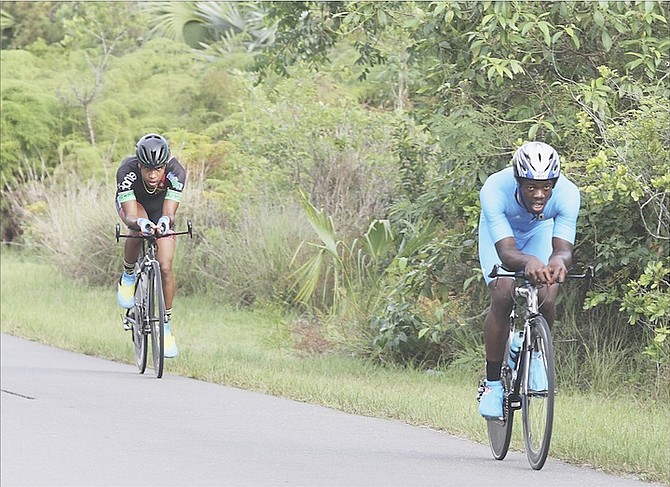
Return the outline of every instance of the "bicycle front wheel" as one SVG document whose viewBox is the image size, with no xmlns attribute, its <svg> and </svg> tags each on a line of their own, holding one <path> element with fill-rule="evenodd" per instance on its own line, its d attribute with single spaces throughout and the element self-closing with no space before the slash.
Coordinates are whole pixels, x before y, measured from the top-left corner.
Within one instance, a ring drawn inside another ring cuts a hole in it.
<svg viewBox="0 0 670 487">
<path fill-rule="evenodd" d="M 553 345 L 549 327 L 544 317 L 540 315 L 532 319 L 531 326 L 531 356 L 531 364 L 526 364 L 527 372 L 525 376 L 527 380 L 523 387 L 522 402 L 523 428 L 528 461 L 533 469 L 538 470 L 542 468 L 547 458 L 552 434 L 555 393 L 555 375 Z"/>
<path fill-rule="evenodd" d="M 149 296 L 149 311 L 151 335 L 153 368 L 157 378 L 161 378 L 163 374 L 164 362 L 164 336 L 165 314 L 165 306 L 160 268 L 158 262 L 154 262 L 152 266 Z"/>
</svg>

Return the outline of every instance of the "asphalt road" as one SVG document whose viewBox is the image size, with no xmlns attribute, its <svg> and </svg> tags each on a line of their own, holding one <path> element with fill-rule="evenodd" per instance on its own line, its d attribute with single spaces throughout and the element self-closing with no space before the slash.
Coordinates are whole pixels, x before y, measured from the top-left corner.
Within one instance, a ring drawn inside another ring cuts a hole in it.
<svg viewBox="0 0 670 487">
<path fill-rule="evenodd" d="M 65 351 L 1 334 L 1 408 L 0 483 L 3 487 L 24 485 L 59 486 L 139 485 L 238 486 L 439 486 L 519 485 L 540 486 L 647 486 L 651 484 L 568 465 L 550 458 L 542 471 L 531 471 L 524 453 L 511 452 L 503 462 L 492 459 L 488 446 L 477 444 L 436 431 L 391 421 L 352 415 L 327 408 L 171 375 L 168 361 L 164 378 L 157 380 L 150 369 L 143 376 L 132 366 Z"/>
</svg>

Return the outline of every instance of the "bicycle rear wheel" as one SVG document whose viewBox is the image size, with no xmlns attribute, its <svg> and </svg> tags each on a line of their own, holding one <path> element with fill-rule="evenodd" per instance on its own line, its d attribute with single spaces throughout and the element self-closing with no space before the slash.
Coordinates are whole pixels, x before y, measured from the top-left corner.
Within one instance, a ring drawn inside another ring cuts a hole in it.
<svg viewBox="0 0 670 487">
<path fill-rule="evenodd" d="M 524 436 L 528 461 L 533 469 L 538 470 L 542 468 L 546 460 L 549 450 L 552 432 L 555 394 L 555 380 L 554 357 L 552 340 L 548 324 L 543 316 L 540 315 L 532 319 L 531 328 L 531 343 L 532 351 L 541 355 L 547 378 L 547 389 L 543 391 L 531 391 L 530 386 L 533 382 L 533 373 L 542 372 L 530 365 L 527 376 L 528 380 L 522 392 L 522 408 Z"/>
<path fill-rule="evenodd" d="M 508 452 L 512 435 L 514 410 L 509 407 L 509 396 L 512 386 L 511 375 L 511 371 L 507 365 L 507 354 L 505 355 L 501 375 L 504 391 L 504 399 L 503 412 L 504 416 L 502 420 L 487 420 L 487 427 L 490 447 L 494 458 L 498 460 L 503 460 Z"/>
<path fill-rule="evenodd" d="M 145 298 L 140 280 L 146 278 L 142 273 L 139 277 L 135 294 L 135 306 L 133 309 L 134 317 L 131 323 L 131 334 L 134 346 L 136 364 L 139 370 L 140 374 L 144 373 L 146 369 L 148 352 L 147 349 L 148 345 L 144 325 L 144 320 L 145 316 L 144 309 Z"/>
<path fill-rule="evenodd" d="M 149 296 L 149 311 L 151 335 L 153 368 L 157 378 L 161 378 L 163 374 L 164 362 L 164 336 L 165 314 L 165 306 L 160 268 L 158 262 L 154 262 L 152 266 Z"/>
</svg>

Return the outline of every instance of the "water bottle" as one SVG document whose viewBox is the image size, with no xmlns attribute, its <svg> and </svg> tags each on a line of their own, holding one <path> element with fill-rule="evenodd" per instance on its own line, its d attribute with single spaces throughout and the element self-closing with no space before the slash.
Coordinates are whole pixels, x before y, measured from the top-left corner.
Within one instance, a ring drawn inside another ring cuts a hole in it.
<svg viewBox="0 0 670 487">
<path fill-rule="evenodd" d="M 508 364 L 511 369 L 514 370 L 516 362 L 517 357 L 523 343 L 523 331 L 516 331 L 512 336 L 509 353 L 509 357 Z"/>
</svg>

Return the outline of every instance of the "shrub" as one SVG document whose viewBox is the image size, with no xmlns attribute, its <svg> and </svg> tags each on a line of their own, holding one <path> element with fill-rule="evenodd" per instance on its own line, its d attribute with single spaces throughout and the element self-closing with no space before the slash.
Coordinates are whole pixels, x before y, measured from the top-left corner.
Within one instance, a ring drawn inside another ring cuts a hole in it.
<svg viewBox="0 0 670 487">
<path fill-rule="evenodd" d="M 186 293 L 205 292 L 220 301 L 236 305 L 249 305 L 257 301 L 264 303 L 287 300 L 290 292 L 287 277 L 291 271 L 291 258 L 299 243 L 308 235 L 309 226 L 301 216 L 298 204 L 289 200 L 281 203 L 279 198 L 272 202 L 269 198 L 242 200 L 239 211 L 234 216 L 210 211 L 207 223 L 196 228 L 196 237 L 188 253 L 181 254 L 178 280 L 181 290 Z M 192 214 L 203 213 L 202 208 L 189 208 Z M 220 221 L 214 220 L 218 214 Z"/>
<path fill-rule="evenodd" d="M 59 271 L 75 279 L 90 285 L 109 285 L 117 279 L 122 267 L 120 256 L 120 246 L 114 239 L 114 227 L 118 219 L 114 206 L 115 187 L 109 184 L 83 183 L 73 179 L 61 185 L 51 185 L 49 180 L 33 182 L 22 186 L 8 195 L 16 214 L 21 215 L 24 232 L 24 243 L 36 249 L 40 254 L 48 258 Z"/>
</svg>

